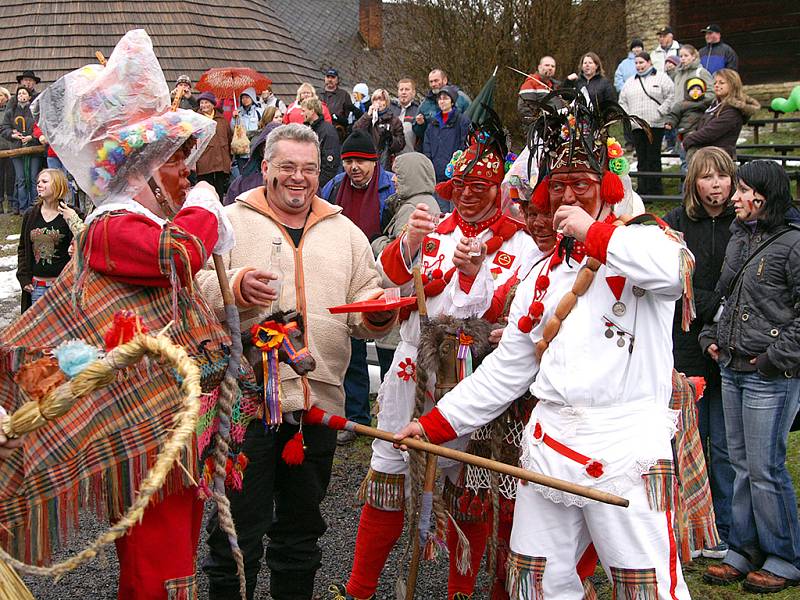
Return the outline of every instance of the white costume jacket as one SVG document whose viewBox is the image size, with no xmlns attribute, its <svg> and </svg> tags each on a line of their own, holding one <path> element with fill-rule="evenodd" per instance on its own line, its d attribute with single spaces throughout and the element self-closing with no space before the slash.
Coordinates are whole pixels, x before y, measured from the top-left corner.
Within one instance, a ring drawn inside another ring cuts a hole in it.
<svg viewBox="0 0 800 600">
<path fill-rule="evenodd" d="M 550 284 L 543 300 L 545 310 L 541 320 L 528 334 L 517 328 L 518 319 L 526 313 L 534 296 L 537 268 L 521 282 L 499 348 L 486 358 L 476 372 L 442 398 L 434 412 L 421 420 L 427 434 L 436 442 L 467 433 L 492 420 L 529 387 L 539 400 L 524 433 L 522 463 L 526 468 L 580 484 L 620 494 L 641 481 L 641 475 L 660 460 L 672 460 L 670 441 L 674 433 L 677 414 L 669 409 L 672 367 L 671 332 L 675 300 L 681 296 L 681 253 L 687 250 L 655 226 L 637 225 L 616 228 L 606 223 L 595 223 L 586 240 L 587 253 L 603 262 L 587 292 L 580 298 L 538 363 L 534 344 L 542 338 L 542 329 L 564 295 L 569 292 L 584 261 L 562 262 L 549 273 Z M 555 502 L 583 505 L 590 500 L 540 486 L 538 490 Z"/>
</svg>

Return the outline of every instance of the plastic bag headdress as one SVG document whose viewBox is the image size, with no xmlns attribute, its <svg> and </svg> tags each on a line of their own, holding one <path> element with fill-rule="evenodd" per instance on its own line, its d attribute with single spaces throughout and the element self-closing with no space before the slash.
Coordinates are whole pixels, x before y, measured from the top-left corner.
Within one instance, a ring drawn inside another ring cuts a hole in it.
<svg viewBox="0 0 800 600">
<path fill-rule="evenodd" d="M 628 131 L 632 122 L 641 127 L 650 135 L 650 126 L 637 116 L 628 115 L 617 102 L 605 102 L 595 107 L 583 91 L 563 89 L 548 94 L 535 103 L 539 110 L 538 116 L 528 129 L 527 144 L 530 160 L 538 159 L 538 181 L 533 193 L 532 201 L 540 212 L 547 212 L 549 208 L 549 175 L 557 169 L 583 170 L 596 173 L 601 176 L 601 199 L 606 203 L 612 205 L 622 200 L 626 194 L 621 177 L 628 173 L 629 165 L 621 145 L 612 137 L 608 135 L 610 127 L 620 121 Z"/>
<path fill-rule="evenodd" d="M 55 82 L 37 97 L 32 108 L 41 130 L 65 166 L 97 207 L 114 198 L 131 198 L 145 188 L 152 173 L 166 162 L 191 137 L 197 141 L 186 162 L 191 168 L 215 134 L 216 123 L 196 112 L 179 109 L 171 112 L 169 89 L 147 33 L 142 29 L 130 31 L 119 41 L 105 66 L 91 64 L 71 72 Z"/>
</svg>

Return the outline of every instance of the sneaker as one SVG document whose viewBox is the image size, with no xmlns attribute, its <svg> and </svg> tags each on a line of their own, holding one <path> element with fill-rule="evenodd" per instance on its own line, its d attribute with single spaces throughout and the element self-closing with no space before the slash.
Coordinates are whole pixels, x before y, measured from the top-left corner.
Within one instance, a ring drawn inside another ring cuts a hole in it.
<svg viewBox="0 0 800 600">
<path fill-rule="evenodd" d="M 703 548 L 701 552 L 704 558 L 715 559 L 723 559 L 726 557 L 729 547 L 724 541 L 718 545 L 713 547 L 707 548 Z"/>
<path fill-rule="evenodd" d="M 692 550 L 691 553 L 691 558 L 694 559 L 700 558 L 703 554 L 703 550 L 702 549 L 698 549 L 696 550 Z"/>
<path fill-rule="evenodd" d="M 348 445 L 352 443 L 356 440 L 357 436 L 355 432 L 347 430 L 342 430 L 337 433 L 337 445 L 341 446 Z"/>
</svg>

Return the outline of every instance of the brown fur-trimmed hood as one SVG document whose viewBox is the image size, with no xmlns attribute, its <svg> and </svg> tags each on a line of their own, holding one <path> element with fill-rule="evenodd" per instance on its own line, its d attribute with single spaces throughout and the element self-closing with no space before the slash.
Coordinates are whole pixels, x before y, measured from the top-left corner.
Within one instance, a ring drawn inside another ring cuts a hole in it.
<svg viewBox="0 0 800 600">
<path fill-rule="evenodd" d="M 742 99 L 732 98 L 725 101 L 725 103 L 741 112 L 745 121 L 752 117 L 761 107 L 760 103 L 755 99 L 747 95 L 743 95 Z"/>
</svg>

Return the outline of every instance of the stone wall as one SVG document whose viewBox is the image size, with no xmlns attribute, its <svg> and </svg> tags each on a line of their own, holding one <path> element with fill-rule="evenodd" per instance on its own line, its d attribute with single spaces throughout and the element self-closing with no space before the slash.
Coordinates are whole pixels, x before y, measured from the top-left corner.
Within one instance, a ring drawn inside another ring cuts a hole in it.
<svg viewBox="0 0 800 600">
<path fill-rule="evenodd" d="M 670 14 L 670 0 L 628 0 L 626 4 L 626 20 L 627 44 L 632 38 L 637 37 L 643 40 L 645 49 L 649 52 L 658 45 L 657 31 L 667 25 L 671 25 Z"/>
<path fill-rule="evenodd" d="M 777 97 L 787 98 L 794 87 L 800 86 L 800 81 L 795 81 L 791 82 L 775 83 L 755 85 L 744 85 L 745 92 L 759 101 L 764 108 L 768 108 L 772 100 Z M 794 114 L 790 116 L 800 116 Z"/>
</svg>

